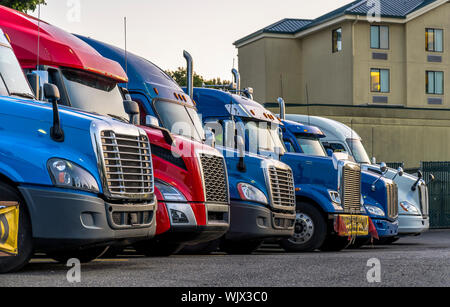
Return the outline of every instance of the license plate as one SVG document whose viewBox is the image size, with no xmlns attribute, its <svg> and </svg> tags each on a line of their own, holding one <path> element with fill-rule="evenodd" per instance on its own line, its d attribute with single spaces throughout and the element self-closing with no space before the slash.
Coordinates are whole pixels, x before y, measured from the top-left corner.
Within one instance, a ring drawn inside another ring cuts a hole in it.
<svg viewBox="0 0 450 307">
<path fill-rule="evenodd" d="M 0 256 L 14 256 L 18 254 L 18 243 L 19 221 L 19 203 L 15 202 L 0 202 Z"/>
<path fill-rule="evenodd" d="M 339 236 L 348 236 L 352 235 L 363 236 L 367 236 L 369 233 L 369 220 L 368 216 L 350 215 L 340 215 L 341 221 L 345 226 L 345 230 L 343 230 L 339 231 Z"/>
</svg>

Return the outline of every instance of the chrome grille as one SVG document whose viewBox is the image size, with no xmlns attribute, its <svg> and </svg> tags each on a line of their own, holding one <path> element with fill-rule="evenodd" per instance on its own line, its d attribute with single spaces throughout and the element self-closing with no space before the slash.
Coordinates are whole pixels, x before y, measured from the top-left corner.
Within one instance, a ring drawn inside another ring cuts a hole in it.
<svg viewBox="0 0 450 307">
<path fill-rule="evenodd" d="M 361 207 L 361 169 L 359 165 L 347 163 L 343 167 L 343 172 L 341 186 L 342 192 L 341 198 L 343 206 L 344 211 L 350 213 L 360 213 Z"/>
<path fill-rule="evenodd" d="M 153 194 L 154 183 L 152 165 L 150 146 L 146 135 L 136 136 L 132 135 L 118 134 L 113 131 L 101 131 L 102 152 L 104 161 L 106 186 L 112 198 L 113 197 L 138 199 L 147 198 Z"/>
<path fill-rule="evenodd" d="M 201 152 L 200 158 L 204 181 L 206 198 L 206 201 L 212 203 L 229 203 L 228 184 L 228 179 L 226 173 L 225 162 L 223 157 L 202 153 Z"/>
<path fill-rule="evenodd" d="M 418 188 L 419 193 L 420 205 L 423 217 L 428 217 L 429 215 L 429 204 L 428 189 L 426 185 L 422 183 L 421 185 L 420 183 Z"/>
<path fill-rule="evenodd" d="M 387 203 L 388 207 L 387 208 L 387 214 L 389 218 L 396 218 L 398 215 L 398 188 L 396 184 L 394 183 L 388 183 L 386 184 L 387 194 Z"/>
<path fill-rule="evenodd" d="M 271 166 L 268 170 L 269 174 L 269 178 L 272 196 L 272 206 L 277 209 L 286 210 L 292 210 L 295 206 L 295 190 L 293 177 L 291 169 L 284 169 Z"/>
</svg>

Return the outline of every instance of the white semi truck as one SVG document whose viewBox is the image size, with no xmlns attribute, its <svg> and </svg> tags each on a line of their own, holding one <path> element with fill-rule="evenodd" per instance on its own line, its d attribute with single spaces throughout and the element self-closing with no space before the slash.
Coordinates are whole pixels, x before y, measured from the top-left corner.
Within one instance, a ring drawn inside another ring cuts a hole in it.
<svg viewBox="0 0 450 307">
<path fill-rule="evenodd" d="M 379 165 L 372 163 L 362 143 L 362 139 L 356 132 L 346 125 L 337 121 L 321 117 L 302 115 L 287 114 L 286 119 L 313 126 L 320 128 L 327 136 L 320 141 L 329 152 L 346 152 L 355 159 L 354 160 L 362 165 L 363 169 L 382 175 L 387 178 L 392 179 L 398 185 L 399 215 L 399 236 L 411 235 L 419 235 L 429 229 L 429 205 L 427 184 L 423 179 L 422 173 L 419 171 L 417 176 L 404 173 L 403 176 L 398 176 L 398 170 L 388 168 L 386 173 L 382 174 Z M 398 240 L 398 236 L 387 240 L 385 243 L 392 243 Z"/>
</svg>

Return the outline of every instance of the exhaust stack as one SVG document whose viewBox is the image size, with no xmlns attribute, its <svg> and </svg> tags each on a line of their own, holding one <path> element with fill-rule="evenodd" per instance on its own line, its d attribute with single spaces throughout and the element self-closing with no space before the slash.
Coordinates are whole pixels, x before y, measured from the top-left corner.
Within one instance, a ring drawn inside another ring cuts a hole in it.
<svg viewBox="0 0 450 307">
<path fill-rule="evenodd" d="M 285 102 L 283 98 L 279 97 L 278 100 L 279 105 L 280 109 L 280 118 L 281 120 L 285 120 L 286 108 Z"/>
<path fill-rule="evenodd" d="M 183 55 L 186 60 L 187 64 L 187 81 L 186 85 L 188 97 L 189 96 L 192 100 L 193 96 L 193 83 L 194 79 L 193 72 L 193 60 L 191 55 L 186 51 L 185 52 L 184 50 Z"/>
<path fill-rule="evenodd" d="M 239 93 L 241 88 L 240 79 L 240 74 L 234 67 L 232 70 L 232 73 L 234 77 L 234 81 L 236 85 L 236 90 L 239 95 Z"/>
</svg>

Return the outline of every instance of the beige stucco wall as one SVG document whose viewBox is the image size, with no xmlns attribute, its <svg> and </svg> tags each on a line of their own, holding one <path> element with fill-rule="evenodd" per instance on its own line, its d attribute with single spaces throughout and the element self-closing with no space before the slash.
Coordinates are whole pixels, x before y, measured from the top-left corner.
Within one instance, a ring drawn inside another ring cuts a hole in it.
<svg viewBox="0 0 450 307">
<path fill-rule="evenodd" d="M 303 51 L 302 55 L 303 69 L 303 87 L 308 88 L 309 104 L 351 104 L 353 95 L 352 90 L 352 82 L 353 78 L 352 69 L 352 33 L 350 21 L 324 29 L 311 35 L 302 38 Z M 341 52 L 332 53 L 332 30 L 342 27 L 343 48 Z M 306 94 L 302 99 L 302 103 L 307 103 Z"/>
<path fill-rule="evenodd" d="M 395 162 L 405 162 L 405 168 L 418 168 L 421 161 L 450 161 L 450 155 L 450 110 L 420 110 L 396 108 L 342 107 L 322 106 L 310 106 L 308 111 L 306 107 L 288 106 L 287 113 L 292 114 L 309 114 L 313 116 L 321 116 L 337 120 L 351 126 L 362 137 L 365 148 L 370 156 L 375 156 L 378 161 Z M 271 110 L 278 113 L 276 108 Z"/>
<path fill-rule="evenodd" d="M 405 29 L 407 40 L 406 44 L 407 66 L 406 79 L 407 77 L 407 102 L 409 107 L 425 106 L 431 108 L 450 108 L 450 100 L 449 96 L 450 90 L 450 83 L 447 81 L 450 80 L 449 60 L 450 48 L 450 4 L 447 3 L 429 12 L 414 19 L 406 24 Z M 425 70 L 444 71 L 444 96 L 435 96 L 426 94 L 425 77 Z M 444 53 L 426 52 L 425 45 L 425 28 L 437 28 L 444 29 Z M 427 104 L 427 97 L 443 97 L 443 105 L 434 106 Z M 430 63 L 426 60 L 428 55 L 442 55 L 443 63 Z"/>
<path fill-rule="evenodd" d="M 370 44 L 370 28 L 371 24 L 365 21 L 358 21 L 354 26 L 354 67 L 354 105 L 369 104 L 373 104 L 373 96 L 384 96 L 388 98 L 388 105 L 406 105 L 406 77 L 405 79 L 406 67 L 405 34 L 404 25 L 400 24 L 379 24 L 389 26 L 390 40 L 388 50 L 380 49 L 371 49 Z M 370 85 L 370 72 L 372 68 L 375 69 L 389 69 L 390 73 L 390 93 L 377 93 L 371 92 Z M 388 60 L 374 60 L 372 56 L 374 52 L 379 53 L 386 53 L 388 56 Z"/>
<path fill-rule="evenodd" d="M 253 87 L 255 91 L 255 95 L 254 96 L 257 101 L 265 101 L 266 95 L 266 80 L 267 76 L 265 63 L 266 59 L 265 52 L 265 40 L 259 40 L 257 41 L 239 48 L 238 60 L 239 62 L 239 69 L 241 76 L 241 88 Z"/>
</svg>

